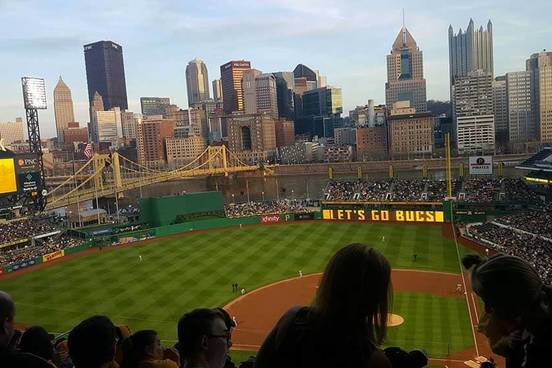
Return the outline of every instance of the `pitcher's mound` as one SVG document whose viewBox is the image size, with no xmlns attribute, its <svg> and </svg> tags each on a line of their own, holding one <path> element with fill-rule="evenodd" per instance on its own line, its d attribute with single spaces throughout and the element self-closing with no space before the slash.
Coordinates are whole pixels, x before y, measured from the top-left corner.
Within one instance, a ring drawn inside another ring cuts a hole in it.
<svg viewBox="0 0 552 368">
<path fill-rule="evenodd" d="M 390 327 L 398 326 L 404 323 L 404 318 L 401 316 L 394 314 L 388 314 L 387 322 L 387 326 Z"/>
</svg>

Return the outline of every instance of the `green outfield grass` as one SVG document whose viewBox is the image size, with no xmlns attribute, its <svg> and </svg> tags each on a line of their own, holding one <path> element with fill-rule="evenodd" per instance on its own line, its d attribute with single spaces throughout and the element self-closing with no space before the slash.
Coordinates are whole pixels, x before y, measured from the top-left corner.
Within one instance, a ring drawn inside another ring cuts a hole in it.
<svg viewBox="0 0 552 368">
<path fill-rule="evenodd" d="M 105 314 L 118 324 L 127 324 L 134 330 L 149 328 L 157 329 L 164 340 L 174 340 L 176 333 L 176 322 L 183 312 L 202 306 L 209 307 L 224 305 L 233 298 L 231 283 L 236 282 L 249 290 L 284 278 L 296 276 L 298 270 L 308 273 L 321 272 L 328 260 L 339 247 L 352 242 L 365 242 L 373 245 L 383 252 L 395 268 L 414 268 L 459 273 L 455 244 L 441 236 L 441 227 L 390 224 L 346 223 L 330 223 L 321 221 L 283 225 L 245 227 L 241 229 L 186 234 L 177 239 L 161 240 L 149 244 L 88 255 L 9 280 L 1 281 L 0 288 L 12 294 L 17 302 L 17 321 L 41 325 L 54 332 L 67 331 L 85 317 L 96 314 Z M 449 351 L 461 351 L 473 344 L 466 305 L 463 298 L 440 298 L 432 295 L 400 292 L 394 296 L 394 309 L 406 319 L 405 325 L 390 330 L 390 343 L 407 347 L 425 347 L 432 356 L 443 356 Z M 137 260 L 141 254 L 143 261 Z"/>
</svg>

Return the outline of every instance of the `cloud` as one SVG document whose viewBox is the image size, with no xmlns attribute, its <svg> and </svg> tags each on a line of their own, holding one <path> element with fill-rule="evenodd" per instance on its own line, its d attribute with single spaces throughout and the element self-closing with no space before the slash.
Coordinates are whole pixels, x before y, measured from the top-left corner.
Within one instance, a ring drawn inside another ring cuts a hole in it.
<svg viewBox="0 0 552 368">
<path fill-rule="evenodd" d="M 87 119 L 87 95 L 82 48 L 84 44 L 102 39 L 110 39 L 123 45 L 129 102 L 134 109 L 138 109 L 138 97 L 155 94 L 167 96 L 178 103 L 185 103 L 184 69 L 187 61 L 197 56 L 203 58 L 208 65 L 211 79 L 218 78 L 218 66 L 232 58 L 248 58 L 256 68 L 266 71 L 290 70 L 299 62 L 320 70 L 332 85 L 342 87 L 345 107 L 360 104 L 371 98 L 382 103 L 386 76 L 385 57 L 402 24 L 402 7 L 406 12 L 406 24 L 423 52 L 429 98 L 448 98 L 448 56 L 447 29 L 449 24 L 465 29 L 472 16 L 478 26 L 492 19 L 494 25 L 495 71 L 499 72 L 524 69 L 524 61 L 531 53 L 548 47 L 552 26 L 546 15 L 552 11 L 552 3 L 542 0 L 533 1 L 529 7 L 514 0 L 503 0 L 498 7 L 496 0 L 465 1 L 460 3 L 444 3 L 440 0 L 401 0 L 390 3 L 360 0 L 213 0 L 192 1 L 172 0 L 105 0 L 83 1 L 49 0 L 0 0 L 0 23 L 4 27 L 0 42 L 0 84 L 0 101 L 11 101 L 20 97 L 19 77 L 26 74 L 41 75 L 52 82 L 61 74 L 70 82 L 75 100 L 81 102 L 75 107 L 80 121 Z M 18 101 L 15 106 L 0 106 L 0 120 L 12 119 L 23 111 Z M 48 109 L 42 121 L 53 121 L 53 113 Z"/>
</svg>

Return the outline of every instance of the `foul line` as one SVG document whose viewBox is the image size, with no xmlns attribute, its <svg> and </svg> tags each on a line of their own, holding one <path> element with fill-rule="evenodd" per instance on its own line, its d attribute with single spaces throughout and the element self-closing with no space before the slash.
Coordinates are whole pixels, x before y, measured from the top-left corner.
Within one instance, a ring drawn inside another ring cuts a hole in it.
<svg viewBox="0 0 552 368">
<path fill-rule="evenodd" d="M 456 234 L 455 227 L 454 219 L 452 219 L 451 225 L 456 249 L 458 262 L 461 276 L 464 290 L 464 294 L 468 310 L 470 321 L 470 326 L 472 331 L 472 335 L 474 340 L 474 344 L 476 352 L 476 356 L 480 356 L 474 325 L 474 320 L 472 314 L 468 293 L 467 285 L 462 267 L 462 263 L 461 261 L 459 247 Z"/>
</svg>

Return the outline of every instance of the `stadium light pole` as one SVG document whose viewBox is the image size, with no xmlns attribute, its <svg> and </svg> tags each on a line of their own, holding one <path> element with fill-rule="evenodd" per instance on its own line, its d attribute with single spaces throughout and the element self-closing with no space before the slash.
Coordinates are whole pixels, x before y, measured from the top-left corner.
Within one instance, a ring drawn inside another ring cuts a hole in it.
<svg viewBox="0 0 552 368">
<path fill-rule="evenodd" d="M 44 198 L 45 178 L 42 151 L 41 140 L 38 116 L 38 109 L 43 110 L 47 109 L 45 85 L 44 79 L 32 77 L 21 77 L 24 105 L 26 112 L 26 116 L 28 135 L 30 153 L 36 154 L 39 168 L 40 182 L 37 186 L 37 197 L 39 201 L 40 210 L 44 209 L 45 203 Z"/>
</svg>

